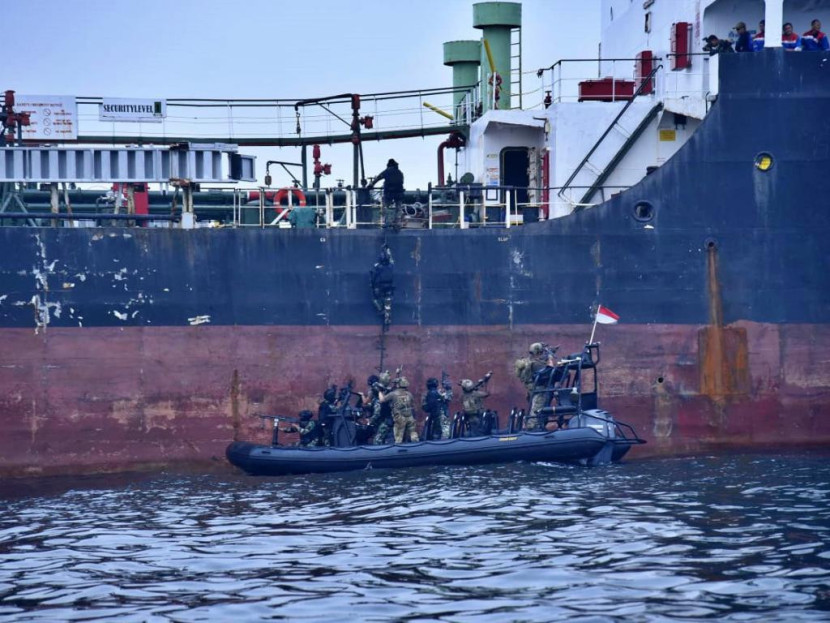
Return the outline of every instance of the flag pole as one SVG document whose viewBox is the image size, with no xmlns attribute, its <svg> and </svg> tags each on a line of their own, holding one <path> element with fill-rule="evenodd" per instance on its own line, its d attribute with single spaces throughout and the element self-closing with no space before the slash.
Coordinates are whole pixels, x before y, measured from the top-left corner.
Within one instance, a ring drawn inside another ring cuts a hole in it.
<svg viewBox="0 0 830 623">
<path fill-rule="evenodd" d="M 597 323 L 598 311 L 599 307 L 598 306 L 596 311 L 595 309 L 595 316 L 592 329 L 590 338 L 588 342 L 589 345 L 593 343 L 593 340 Z"/>
</svg>

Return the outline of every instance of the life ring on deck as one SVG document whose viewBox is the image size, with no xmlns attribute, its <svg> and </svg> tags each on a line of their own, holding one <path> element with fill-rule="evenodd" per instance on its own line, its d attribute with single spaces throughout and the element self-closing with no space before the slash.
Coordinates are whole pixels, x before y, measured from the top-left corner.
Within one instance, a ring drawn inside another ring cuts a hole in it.
<svg viewBox="0 0 830 623">
<path fill-rule="evenodd" d="M 301 189 L 296 187 L 285 187 L 278 190 L 273 200 L 274 206 L 278 213 L 281 213 L 283 208 L 281 204 L 282 199 L 286 199 L 289 194 L 293 194 L 294 198 L 292 206 L 298 206 L 302 207 L 307 205 L 307 201 L 305 196 Z"/>
</svg>

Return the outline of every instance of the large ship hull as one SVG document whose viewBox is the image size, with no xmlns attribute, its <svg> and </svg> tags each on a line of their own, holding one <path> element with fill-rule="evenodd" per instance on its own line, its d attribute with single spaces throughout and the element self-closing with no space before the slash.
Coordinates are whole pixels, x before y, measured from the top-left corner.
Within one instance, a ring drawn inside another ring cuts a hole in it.
<svg viewBox="0 0 830 623">
<path fill-rule="evenodd" d="M 830 83 L 826 78 L 829 55 L 768 52 L 722 58 L 720 96 L 702 126 L 671 160 L 634 187 L 599 206 L 559 219 L 518 228 L 429 231 L 94 229 L 0 228 L 0 426 L 0 472 L 54 471 L 221 457 L 228 440 L 257 438 L 258 414 L 312 409 L 325 387 L 354 375 L 359 385 L 379 365 L 382 328 L 372 303 L 368 274 L 382 244 L 389 244 L 396 264 L 392 326 L 383 340 L 385 365 L 402 365 L 415 388 L 445 368 L 455 379 L 495 370 L 489 406 L 503 412 L 525 401 L 524 389 L 512 374 L 512 362 L 540 339 L 578 352 L 590 333 L 590 305 L 603 302 L 622 316 L 620 325 L 598 329 L 605 355 L 601 406 L 633 424 L 650 443 L 637 454 L 690 452 L 713 447 L 830 442 L 830 374 L 826 365 L 830 336 L 830 279 L 826 271 L 830 217 L 827 175 L 830 165 Z M 759 154 L 770 154 L 773 164 L 766 171 L 754 166 Z M 636 207 L 644 201 L 651 206 L 647 221 Z"/>
</svg>

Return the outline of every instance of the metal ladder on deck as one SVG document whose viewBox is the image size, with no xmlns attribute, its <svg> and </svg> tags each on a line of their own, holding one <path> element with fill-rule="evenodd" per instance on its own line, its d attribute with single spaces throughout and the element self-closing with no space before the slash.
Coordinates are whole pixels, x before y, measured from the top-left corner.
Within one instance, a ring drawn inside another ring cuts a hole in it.
<svg viewBox="0 0 830 623">
<path fill-rule="evenodd" d="M 510 81 L 511 109 L 523 109 L 522 90 L 522 57 L 521 34 L 521 28 L 511 28 L 511 50 L 510 73 Z M 518 96 L 518 106 L 515 105 L 516 100 L 513 98 Z"/>
<path fill-rule="evenodd" d="M 662 68 L 662 64 L 656 66 L 637 88 L 632 97 L 619 112 L 573 172 L 557 194 L 562 199 L 574 205 L 574 211 L 581 211 L 587 202 L 604 182 L 655 117 L 662 109 L 662 104 L 658 103 L 640 120 L 637 126 L 633 131 L 629 131 L 620 124 L 621 119 L 644 89 L 646 85 L 652 82 L 657 72 Z M 624 142 L 606 164 L 597 166 L 590 162 L 591 158 L 615 128 L 624 138 Z M 583 169 L 590 171 L 595 179 L 578 203 L 569 200 L 565 193 Z"/>
</svg>

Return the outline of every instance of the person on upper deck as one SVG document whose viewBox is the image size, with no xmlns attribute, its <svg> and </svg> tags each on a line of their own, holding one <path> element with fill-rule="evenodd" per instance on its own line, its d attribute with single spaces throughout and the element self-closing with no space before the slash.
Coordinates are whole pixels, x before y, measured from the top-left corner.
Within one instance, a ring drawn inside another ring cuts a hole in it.
<svg viewBox="0 0 830 623">
<path fill-rule="evenodd" d="M 734 27 L 738 37 L 735 46 L 735 52 L 749 52 L 753 51 L 752 40 L 744 22 L 740 21 Z"/>
<path fill-rule="evenodd" d="M 799 51 L 802 49 L 801 44 L 801 38 L 793 32 L 793 27 L 792 23 L 788 22 L 783 25 L 782 42 L 782 47 L 788 51 Z"/>
<path fill-rule="evenodd" d="M 384 181 L 383 192 L 383 201 L 385 208 L 397 217 L 396 211 L 400 210 L 403 199 L 404 191 L 404 174 L 400 171 L 398 163 L 394 159 L 390 158 L 387 163 L 386 169 L 376 176 L 368 186 L 371 190 L 379 181 Z"/>
<path fill-rule="evenodd" d="M 758 32 L 754 36 L 752 42 L 753 51 L 759 51 L 763 49 L 765 44 L 765 20 L 760 20 L 759 25 Z"/>
<path fill-rule="evenodd" d="M 825 33 L 821 32 L 821 21 L 815 18 L 811 23 L 811 29 L 804 33 L 801 38 L 803 50 L 808 51 L 827 51 L 830 47 L 830 43 Z"/>
<path fill-rule="evenodd" d="M 721 53 L 729 53 L 734 52 L 731 42 L 727 40 L 721 40 L 716 35 L 712 34 L 707 37 L 703 40 L 707 43 L 703 48 L 704 52 L 709 52 L 710 56 Z"/>
</svg>

